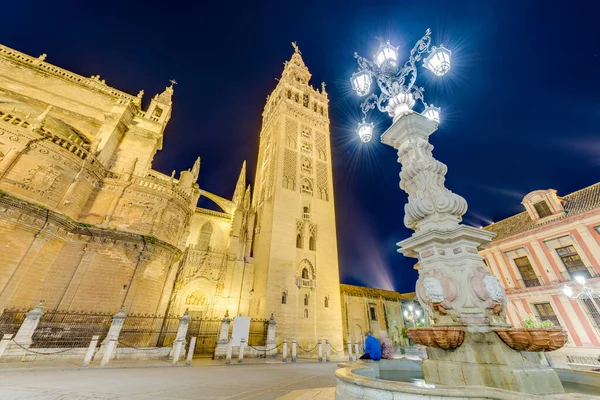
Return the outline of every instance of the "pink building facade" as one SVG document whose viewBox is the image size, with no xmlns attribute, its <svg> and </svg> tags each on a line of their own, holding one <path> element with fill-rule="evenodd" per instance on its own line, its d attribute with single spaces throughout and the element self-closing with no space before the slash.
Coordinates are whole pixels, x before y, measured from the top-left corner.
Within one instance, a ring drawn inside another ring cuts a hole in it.
<svg viewBox="0 0 600 400">
<path fill-rule="evenodd" d="M 531 313 L 541 320 L 550 320 L 567 330 L 570 340 L 564 348 L 550 354 L 555 365 L 569 365 L 573 367 L 600 367 L 600 310 L 597 310 L 593 300 L 582 293 L 582 286 L 575 279 L 576 275 L 584 277 L 587 286 L 596 292 L 595 303 L 600 305 L 600 182 L 560 198 L 554 190 L 537 190 L 526 195 L 522 201 L 525 211 L 482 228 L 497 233 L 495 239 L 480 252 L 488 267 L 505 288 L 508 299 L 507 313 L 509 321 L 514 327 L 522 326 L 522 318 Z M 582 294 L 578 298 L 568 298 L 562 290 L 565 285 L 572 286 L 574 295 Z"/>
</svg>

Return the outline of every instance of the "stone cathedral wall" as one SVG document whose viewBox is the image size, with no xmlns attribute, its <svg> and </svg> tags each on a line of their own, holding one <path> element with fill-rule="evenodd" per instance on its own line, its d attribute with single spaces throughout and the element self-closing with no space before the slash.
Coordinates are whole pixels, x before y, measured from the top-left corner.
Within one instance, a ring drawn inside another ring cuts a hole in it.
<svg viewBox="0 0 600 400">
<path fill-rule="evenodd" d="M 172 87 L 152 99 L 148 111 L 141 110 L 141 94 L 135 97 L 109 87 L 99 77 L 85 78 L 45 62 L 44 57 L 34 58 L 0 45 L 0 310 L 10 307 L 30 307 L 44 299 L 46 309 L 117 312 L 123 305 L 128 313 L 162 314 L 166 311 L 199 193 L 197 183 L 199 163 L 176 179 L 151 169 L 153 157 L 162 147 L 162 136 L 170 114 Z"/>
</svg>

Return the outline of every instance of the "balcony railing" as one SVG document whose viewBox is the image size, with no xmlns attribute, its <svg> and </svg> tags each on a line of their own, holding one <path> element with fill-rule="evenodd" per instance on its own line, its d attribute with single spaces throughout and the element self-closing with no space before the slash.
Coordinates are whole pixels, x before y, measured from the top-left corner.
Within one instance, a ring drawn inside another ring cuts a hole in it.
<svg viewBox="0 0 600 400">
<path fill-rule="evenodd" d="M 576 272 L 562 271 L 561 272 L 564 281 L 567 281 L 574 280 L 575 276 L 580 275 L 587 279 L 595 278 L 599 276 L 594 270 L 590 268 L 585 268 L 587 269 L 581 269 Z"/>
<path fill-rule="evenodd" d="M 296 279 L 296 285 L 299 287 L 307 287 L 311 288 L 311 289 L 316 287 L 315 282 L 314 280 L 310 279 L 306 279 L 298 277 Z"/>
<path fill-rule="evenodd" d="M 521 287 L 532 287 L 541 286 L 541 280 L 538 276 L 538 278 L 530 279 L 519 280 L 519 283 Z"/>
</svg>

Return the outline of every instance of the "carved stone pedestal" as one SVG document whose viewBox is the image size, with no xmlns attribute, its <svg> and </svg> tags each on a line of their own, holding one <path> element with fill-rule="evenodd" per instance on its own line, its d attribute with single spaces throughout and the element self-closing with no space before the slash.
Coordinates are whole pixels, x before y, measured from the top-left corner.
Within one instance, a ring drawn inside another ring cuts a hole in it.
<svg viewBox="0 0 600 400">
<path fill-rule="evenodd" d="M 466 385 L 489 386 L 513 391 L 540 395 L 564 393 L 564 389 L 556 372 L 550 367 L 542 366 L 537 353 L 519 352 L 512 349 L 502 342 L 495 332 L 479 333 L 465 332 L 465 339 L 462 346 L 452 351 L 446 351 L 441 349 L 427 348 L 428 358 L 421 363 L 426 383 L 449 385 L 453 386 Z"/>
</svg>

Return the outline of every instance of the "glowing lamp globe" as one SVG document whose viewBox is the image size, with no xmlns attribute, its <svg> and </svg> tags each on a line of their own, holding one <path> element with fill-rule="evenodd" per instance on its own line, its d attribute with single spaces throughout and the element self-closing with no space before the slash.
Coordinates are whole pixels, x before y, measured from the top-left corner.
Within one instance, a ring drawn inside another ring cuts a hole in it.
<svg viewBox="0 0 600 400">
<path fill-rule="evenodd" d="M 409 315 L 407 310 L 404 310 L 404 314 L 405 318 L 408 318 Z"/>
<path fill-rule="evenodd" d="M 563 292 L 567 297 L 572 297 L 573 295 L 573 291 L 571 287 L 566 285 L 562 288 Z"/>
<path fill-rule="evenodd" d="M 426 107 L 422 114 L 424 116 L 431 120 L 432 120 L 438 123 L 440 122 L 440 108 L 436 107 L 432 104 Z"/>
<path fill-rule="evenodd" d="M 359 96 L 363 96 L 369 93 L 370 91 L 372 79 L 371 75 L 369 71 L 364 70 L 353 74 L 351 78 L 351 83 L 353 88 Z"/>
<path fill-rule="evenodd" d="M 374 125 L 373 123 L 368 123 L 363 119 L 362 123 L 359 123 L 358 126 L 357 132 L 359 136 L 361 141 L 366 143 L 370 141 L 372 137 L 373 133 Z"/>
<path fill-rule="evenodd" d="M 392 46 L 389 41 L 386 43 L 382 43 L 375 55 L 374 60 L 377 66 L 383 70 L 394 70 L 398 67 L 397 56 L 397 49 Z"/>
<path fill-rule="evenodd" d="M 442 76 L 446 74 L 449 70 L 451 65 L 450 62 L 451 55 L 451 51 L 442 45 L 438 47 L 433 46 L 430 54 L 424 61 L 424 67 L 428 69 L 438 76 Z"/>
</svg>

